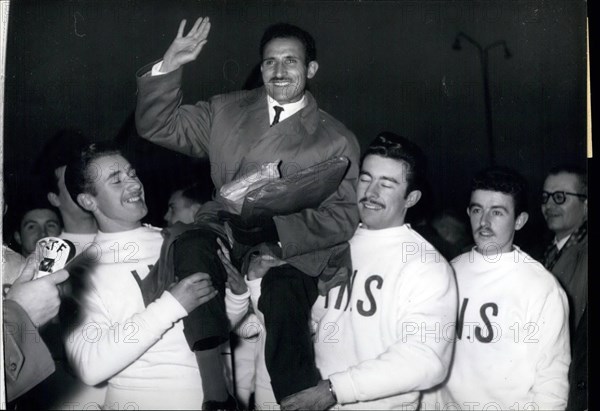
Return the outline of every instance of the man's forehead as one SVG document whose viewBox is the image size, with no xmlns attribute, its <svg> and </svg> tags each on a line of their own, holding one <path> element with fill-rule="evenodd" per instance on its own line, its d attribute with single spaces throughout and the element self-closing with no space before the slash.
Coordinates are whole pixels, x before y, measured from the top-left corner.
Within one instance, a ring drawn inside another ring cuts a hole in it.
<svg viewBox="0 0 600 411">
<path fill-rule="evenodd" d="M 282 54 L 304 58 L 305 54 L 304 44 L 298 39 L 294 37 L 278 37 L 269 41 L 265 46 L 263 53 L 263 58 L 267 58 L 276 55 Z"/>
<path fill-rule="evenodd" d="M 361 168 L 362 173 L 392 174 L 393 175 L 404 174 L 408 172 L 409 165 L 405 161 L 382 156 L 374 154 L 369 154 L 364 159 Z"/>
<path fill-rule="evenodd" d="M 510 206 L 510 210 L 514 205 L 514 199 L 512 195 L 507 193 L 491 190 L 485 190 L 479 189 L 472 192 L 471 197 L 471 204 L 475 203 L 479 205 L 484 205 L 487 207 L 505 207 Z"/>
<path fill-rule="evenodd" d="M 567 190 L 576 190 L 578 186 L 579 182 L 579 178 L 576 174 L 564 172 L 561 173 L 550 175 L 547 177 L 544 183 L 544 187 L 547 188 L 552 189 L 552 191 L 556 191 L 560 189 Z"/>
<path fill-rule="evenodd" d="M 48 221 L 54 221 L 58 223 L 58 217 L 54 211 L 47 209 L 35 209 L 27 212 L 23 217 L 21 225 L 23 225 L 29 222 L 33 222 L 44 223 Z"/>
<path fill-rule="evenodd" d="M 130 169 L 131 165 L 128 160 L 119 154 L 112 154 L 103 156 L 93 160 L 90 164 L 92 168 L 96 168 L 102 172 L 102 179 L 106 179 L 111 173 L 122 171 L 126 171 Z"/>
</svg>

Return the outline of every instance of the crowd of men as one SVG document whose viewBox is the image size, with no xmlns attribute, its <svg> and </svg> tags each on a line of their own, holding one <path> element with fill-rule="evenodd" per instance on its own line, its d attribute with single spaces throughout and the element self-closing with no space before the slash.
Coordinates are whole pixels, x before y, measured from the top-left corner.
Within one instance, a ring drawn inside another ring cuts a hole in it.
<svg viewBox="0 0 600 411">
<path fill-rule="evenodd" d="M 465 204 L 474 245 L 449 254 L 443 253 L 438 229 L 436 238 L 407 222 L 407 213 L 420 202 L 426 186 L 425 155 L 412 140 L 390 132 L 377 134 L 362 154 L 354 134 L 319 107 L 305 85 L 318 71 L 315 43 L 310 34 L 295 26 L 280 23 L 267 28 L 260 43 L 261 69 L 264 87 L 215 97 L 192 105 L 182 105 L 182 67 L 198 57 L 211 32 L 209 18 L 199 18 L 185 35 L 185 19 L 162 60 L 138 71 L 137 131 L 142 138 L 187 155 L 210 159 L 213 186 L 197 183 L 176 189 L 168 200 L 164 229 L 141 223 L 148 212 L 143 184 L 123 150 L 110 143 L 89 143 L 80 135 L 74 137 L 72 154 L 48 156 L 47 205 L 24 210 L 14 234 L 21 256 L 3 245 L 5 379 L 9 406 L 27 407 L 26 397 L 62 371 L 60 382 L 79 387 L 46 407 L 89 409 L 90 403 L 109 409 L 393 409 L 587 409 L 587 176 L 585 170 L 564 165 L 549 170 L 538 205 L 554 238 L 540 263 L 514 244 L 515 233 L 526 225 L 530 214 L 528 184 L 518 172 L 500 165 L 474 172 L 469 203 Z M 348 164 L 339 182 L 314 179 L 312 189 L 327 193 L 318 203 L 252 220 L 232 211 L 219 189 L 242 180 L 263 165 L 277 161 L 284 180 L 333 158 L 344 158 Z M 36 241 L 50 235 L 71 241 L 84 264 L 37 279 Z"/>
</svg>

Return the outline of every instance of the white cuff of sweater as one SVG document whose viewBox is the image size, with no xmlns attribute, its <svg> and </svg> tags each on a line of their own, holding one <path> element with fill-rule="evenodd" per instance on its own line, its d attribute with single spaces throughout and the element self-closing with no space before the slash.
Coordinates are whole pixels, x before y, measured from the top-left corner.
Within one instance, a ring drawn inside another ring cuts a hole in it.
<svg viewBox="0 0 600 411">
<path fill-rule="evenodd" d="M 162 66 L 163 60 L 162 60 L 153 65 L 151 72 L 151 76 L 155 76 L 167 74 L 160 71 L 160 70 Z"/>
<path fill-rule="evenodd" d="M 187 311 L 169 291 L 164 291 L 161 296 L 147 307 L 145 311 L 152 311 L 153 315 L 159 320 L 173 323 L 188 315 Z"/>
<path fill-rule="evenodd" d="M 338 404 L 342 404 L 351 403 L 357 402 L 357 397 L 355 392 L 355 388 L 349 371 L 344 372 L 331 374 L 328 379 L 330 380 L 336 394 Z"/>
<path fill-rule="evenodd" d="M 250 291 L 248 290 L 242 294 L 238 295 L 232 292 L 230 289 L 226 288 L 225 293 L 226 306 L 231 308 L 235 311 L 239 311 L 235 309 L 242 309 L 247 310 L 248 302 L 250 295 Z"/>
<path fill-rule="evenodd" d="M 246 276 L 245 281 L 247 286 L 249 290 L 250 294 L 253 298 L 257 298 L 260 297 L 261 289 L 262 278 L 255 279 L 253 280 L 249 280 Z"/>
</svg>

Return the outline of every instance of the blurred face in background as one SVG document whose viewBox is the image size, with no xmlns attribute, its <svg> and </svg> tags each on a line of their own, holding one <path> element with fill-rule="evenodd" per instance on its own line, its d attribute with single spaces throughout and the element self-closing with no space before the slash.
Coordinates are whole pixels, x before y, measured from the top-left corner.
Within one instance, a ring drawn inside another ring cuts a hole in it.
<svg viewBox="0 0 600 411">
<path fill-rule="evenodd" d="M 171 226 L 177 222 L 181 222 L 186 224 L 190 224 L 194 222 L 195 214 L 202 205 L 187 198 L 182 195 L 182 190 L 176 190 L 171 196 L 168 203 L 168 208 L 167 212 L 164 216 L 164 220 L 167 222 L 168 226 Z"/>
<path fill-rule="evenodd" d="M 30 255 L 35 249 L 36 243 L 39 239 L 50 236 L 60 236 L 62 229 L 58 215 L 53 210 L 43 208 L 41 209 L 34 209 L 27 212 L 22 219 L 19 229 L 14 236 L 16 241 L 21 247 L 21 253 L 24 257 Z"/>
</svg>

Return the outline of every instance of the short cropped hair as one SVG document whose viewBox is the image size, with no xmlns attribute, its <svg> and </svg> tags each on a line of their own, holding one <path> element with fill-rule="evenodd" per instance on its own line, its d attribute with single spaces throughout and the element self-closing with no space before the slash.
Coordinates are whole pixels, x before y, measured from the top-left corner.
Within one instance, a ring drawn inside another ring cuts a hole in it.
<svg viewBox="0 0 600 411">
<path fill-rule="evenodd" d="M 81 150 L 80 154 L 73 159 L 67 166 L 65 172 L 65 185 L 73 201 L 77 204 L 77 196 L 82 193 L 87 193 L 93 195 L 98 195 L 94 185 L 94 181 L 97 177 L 95 170 L 90 170 L 90 165 L 93 161 L 106 156 L 115 155 L 121 155 L 121 151 L 111 142 L 100 142 L 90 144 Z"/>
<path fill-rule="evenodd" d="M 261 58 L 263 58 L 265 46 L 272 40 L 278 38 L 295 38 L 303 44 L 305 52 L 306 64 L 307 66 L 309 62 L 316 60 L 316 47 L 314 38 L 306 31 L 294 25 L 287 23 L 278 23 L 268 27 L 265 31 L 260 42 L 260 46 L 259 50 Z"/>
<path fill-rule="evenodd" d="M 13 227 L 14 231 L 19 231 L 23 222 L 23 220 L 27 213 L 34 210 L 49 210 L 53 212 L 57 216 L 60 226 L 63 227 L 62 217 L 59 211 L 56 207 L 52 206 L 45 202 L 39 197 L 35 198 L 31 196 L 27 196 L 23 201 L 23 203 L 19 204 L 19 208 L 15 210 L 12 216 L 14 216 Z"/>
<path fill-rule="evenodd" d="M 34 165 L 34 172 L 38 177 L 40 181 L 40 186 L 44 194 L 51 192 L 55 193 L 59 193 L 58 178 L 54 170 L 66 165 L 76 157 L 84 147 L 90 144 L 89 140 L 80 130 L 74 129 L 62 129 L 52 136 L 45 144 L 41 152 L 42 153 Z"/>
<path fill-rule="evenodd" d="M 578 178 L 579 186 L 580 193 L 587 196 L 588 192 L 588 185 L 587 172 L 584 168 L 573 165 L 568 164 L 564 164 L 552 168 L 548 173 L 547 177 L 551 175 L 556 175 L 562 173 L 574 174 Z"/>
<path fill-rule="evenodd" d="M 423 190 L 425 179 L 426 158 L 420 147 L 406 138 L 395 134 L 391 132 L 382 132 L 369 144 L 362 159 L 369 155 L 376 155 L 404 162 L 408 167 L 406 174 L 407 186 L 406 195 L 415 190 Z"/>
<path fill-rule="evenodd" d="M 513 197 L 515 216 L 527 211 L 528 207 L 527 200 L 528 184 L 524 177 L 516 171 L 507 167 L 499 166 L 493 166 L 482 170 L 476 174 L 472 181 L 471 192 L 478 190 L 483 190 L 499 192 Z"/>
</svg>

